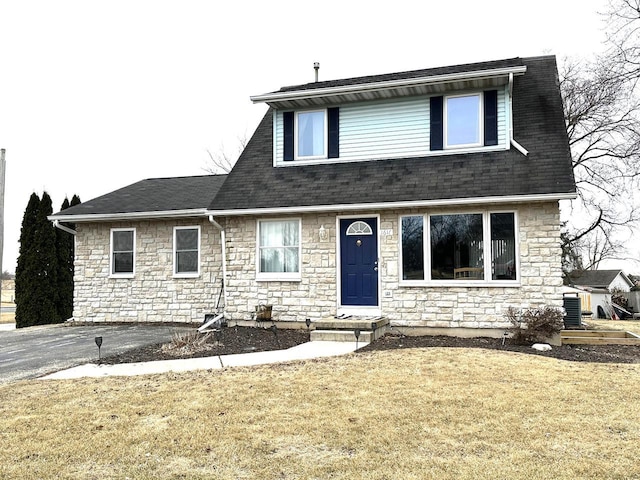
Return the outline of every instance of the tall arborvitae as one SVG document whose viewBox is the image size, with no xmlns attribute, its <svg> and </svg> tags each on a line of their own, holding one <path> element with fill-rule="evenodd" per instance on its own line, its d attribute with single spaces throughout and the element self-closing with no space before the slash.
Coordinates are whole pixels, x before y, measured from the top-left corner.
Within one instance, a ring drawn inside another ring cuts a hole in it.
<svg viewBox="0 0 640 480">
<path fill-rule="evenodd" d="M 37 325 L 61 322 L 57 311 L 58 297 L 58 284 L 57 279 L 58 273 L 56 247 L 56 235 L 55 228 L 47 217 L 53 213 L 51 197 L 44 191 L 38 212 L 37 223 L 38 230 L 35 239 L 35 245 L 38 263 L 37 278 L 37 298 L 38 316 Z"/>
<path fill-rule="evenodd" d="M 75 240 L 73 235 L 60 229 L 56 229 L 56 246 L 58 270 L 58 298 L 57 309 L 60 320 L 64 321 L 72 317 L 73 313 L 73 299 L 74 285 L 73 281 L 74 269 L 74 248 Z M 74 195 L 70 203 L 66 197 L 61 207 L 61 211 L 81 203 L 78 196 Z M 66 223 L 65 226 L 75 231 L 75 224 L 70 223 Z"/>
<path fill-rule="evenodd" d="M 59 318 L 63 321 L 71 318 L 73 310 L 73 266 L 74 244 L 73 235 L 60 229 L 56 229 L 56 246 L 58 273 L 57 276 L 58 286 L 57 290 L 58 294 L 57 310 Z M 71 206 L 67 197 L 61 207 L 61 211 L 65 210 Z"/>
<path fill-rule="evenodd" d="M 35 325 L 38 318 L 34 292 L 36 281 L 36 275 L 37 261 L 35 257 L 35 252 L 34 241 L 37 231 L 38 213 L 40 206 L 40 197 L 34 192 L 30 198 L 24 214 L 21 229 L 19 255 L 17 261 L 15 280 L 15 295 L 16 311 L 15 316 L 17 328 L 25 327 Z"/>
</svg>

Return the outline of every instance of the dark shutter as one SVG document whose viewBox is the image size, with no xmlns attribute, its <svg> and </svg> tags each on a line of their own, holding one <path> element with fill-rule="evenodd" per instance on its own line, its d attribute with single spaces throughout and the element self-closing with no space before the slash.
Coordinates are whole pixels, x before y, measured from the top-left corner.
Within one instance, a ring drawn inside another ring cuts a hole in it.
<svg viewBox="0 0 640 480">
<path fill-rule="evenodd" d="M 441 96 L 430 98 L 430 150 L 443 150 L 443 97 Z"/>
<path fill-rule="evenodd" d="M 498 125 L 497 102 L 497 90 L 484 91 L 484 146 L 498 145 Z"/>
<path fill-rule="evenodd" d="M 288 112 L 283 112 L 283 125 L 284 129 L 283 152 L 283 159 L 286 161 L 290 161 L 294 160 L 294 114 L 293 110 Z"/>
<path fill-rule="evenodd" d="M 339 158 L 339 110 L 338 106 L 333 108 L 328 108 L 328 158 Z"/>
</svg>

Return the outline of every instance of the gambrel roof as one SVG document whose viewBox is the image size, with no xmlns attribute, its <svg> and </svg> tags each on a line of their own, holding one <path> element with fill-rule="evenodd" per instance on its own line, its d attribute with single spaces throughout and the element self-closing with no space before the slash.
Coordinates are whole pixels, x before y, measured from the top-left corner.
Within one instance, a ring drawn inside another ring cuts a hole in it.
<svg viewBox="0 0 640 480">
<path fill-rule="evenodd" d="M 515 201 L 573 198 L 576 192 L 564 119 L 555 56 L 544 56 L 497 62 L 491 66 L 509 68 L 526 67 L 526 74 L 515 76 L 513 86 L 513 117 L 514 139 L 530 152 L 525 156 L 515 148 L 499 151 L 435 155 L 409 158 L 277 167 L 273 167 L 273 110 L 268 111 L 210 207 L 216 215 L 287 211 L 354 208 L 407 206 L 413 204 L 443 204 L 492 202 L 507 199 Z M 356 81 L 345 80 L 293 87 L 299 91 L 352 83 Z M 468 70 L 476 71 L 488 65 L 484 63 L 446 68 L 437 72 L 458 73 Z M 378 81 L 387 76 L 364 77 Z"/>
<path fill-rule="evenodd" d="M 50 218 L 62 221 L 103 220 L 127 217 L 170 217 L 203 214 L 228 215 L 255 213 L 402 207 L 411 206 L 514 202 L 573 198 L 576 192 L 564 119 L 555 56 L 511 59 L 313 83 L 285 88 L 257 99 L 278 106 L 312 104 L 343 99 L 354 101 L 366 98 L 387 98 L 441 91 L 444 84 L 477 88 L 492 87 L 513 80 L 513 138 L 529 152 L 526 156 L 517 149 L 460 153 L 445 152 L 428 156 L 274 167 L 273 109 L 267 112 L 229 175 L 147 179 L 55 214 Z"/>
</svg>

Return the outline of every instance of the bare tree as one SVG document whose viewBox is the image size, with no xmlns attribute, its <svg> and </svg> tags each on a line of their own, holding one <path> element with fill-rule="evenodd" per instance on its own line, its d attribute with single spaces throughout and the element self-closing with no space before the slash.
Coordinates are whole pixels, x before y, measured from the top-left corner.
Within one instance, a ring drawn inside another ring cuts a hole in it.
<svg viewBox="0 0 640 480">
<path fill-rule="evenodd" d="M 208 148 L 206 151 L 210 159 L 205 167 L 205 171 L 212 174 L 222 174 L 229 173 L 242 152 L 248 143 L 246 132 L 245 134 L 237 138 L 238 143 L 234 150 L 230 154 L 222 143 L 216 154 L 211 152 Z"/>
<path fill-rule="evenodd" d="M 596 268 L 604 260 L 620 258 L 625 250 L 623 240 L 640 219 L 640 213 L 634 199 L 634 194 L 640 186 L 640 103 L 635 95 L 635 83 L 629 76 L 625 67 L 619 64 L 615 56 L 604 55 L 589 62 L 567 60 L 561 70 L 560 86 L 564 103 L 565 119 L 572 155 L 572 162 L 579 198 L 572 205 L 572 219 L 563 233 L 564 267 L 568 268 L 576 264 L 575 255 L 582 255 L 581 267 L 585 269 Z"/>
<path fill-rule="evenodd" d="M 609 8 L 607 14 L 607 40 L 609 48 L 608 54 L 619 68 L 624 76 L 635 84 L 640 77 L 640 0 L 609 0 Z"/>
</svg>

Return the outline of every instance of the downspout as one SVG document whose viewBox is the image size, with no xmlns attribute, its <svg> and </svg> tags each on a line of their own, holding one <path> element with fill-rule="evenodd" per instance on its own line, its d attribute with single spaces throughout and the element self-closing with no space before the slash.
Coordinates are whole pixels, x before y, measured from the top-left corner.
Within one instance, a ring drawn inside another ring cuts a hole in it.
<svg viewBox="0 0 640 480">
<path fill-rule="evenodd" d="M 226 313 L 227 299 L 227 272 L 226 249 L 226 234 L 224 228 L 215 220 L 213 215 L 209 215 L 208 218 L 209 222 L 215 227 L 220 230 L 221 245 L 222 259 L 222 283 L 224 302 L 224 306 L 223 313 Z"/>
<path fill-rule="evenodd" d="M 513 73 L 509 73 L 509 129 L 510 143 L 519 151 L 526 156 L 528 155 L 528 151 L 514 139 L 513 126 L 513 102 L 512 98 L 513 86 Z"/>
<path fill-rule="evenodd" d="M 73 235 L 75 236 L 77 233 L 76 231 L 60 223 L 59 220 L 53 220 L 53 226 L 63 231 Z"/>
</svg>

